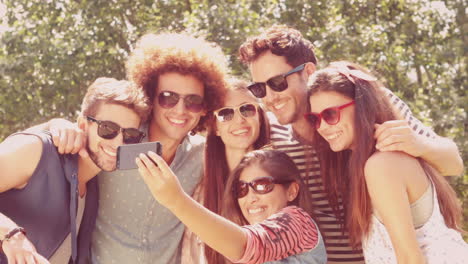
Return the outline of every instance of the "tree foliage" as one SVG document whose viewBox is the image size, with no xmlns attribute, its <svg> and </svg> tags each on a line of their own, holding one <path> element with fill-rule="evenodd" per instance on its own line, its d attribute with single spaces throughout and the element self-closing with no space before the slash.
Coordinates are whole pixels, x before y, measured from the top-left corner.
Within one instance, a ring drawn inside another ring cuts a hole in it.
<svg viewBox="0 0 468 264">
<path fill-rule="evenodd" d="M 468 23 L 465 11 L 467 7 L 466 1 L 460 0 L 430 1 L 426 0 L 351 0 L 347 1 L 333 0 L 298 0 L 294 1 L 278 0 L 240 0 L 182 0 L 178 1 L 80 0 L 0 0 L 6 11 L 3 22 L 7 29 L 0 33 L 0 139 L 13 132 L 58 116 L 74 119 L 87 86 L 96 78 L 102 76 L 125 78 L 124 61 L 137 38 L 146 32 L 177 31 L 185 30 L 220 44 L 229 58 L 233 74 L 248 76 L 246 69 L 238 62 L 236 53 L 240 44 L 248 37 L 275 23 L 287 24 L 298 29 L 316 45 L 321 67 L 334 60 L 345 59 L 360 63 L 374 70 L 386 81 L 387 86 L 409 103 L 416 116 L 432 127 L 439 135 L 451 137 L 456 141 L 465 160 L 468 156 L 468 141 L 465 135 L 468 124 L 466 114 L 468 99 L 465 89 L 468 82 L 467 69 Z M 466 215 L 468 195 L 465 176 L 454 181 L 459 195 L 465 202 Z"/>
</svg>

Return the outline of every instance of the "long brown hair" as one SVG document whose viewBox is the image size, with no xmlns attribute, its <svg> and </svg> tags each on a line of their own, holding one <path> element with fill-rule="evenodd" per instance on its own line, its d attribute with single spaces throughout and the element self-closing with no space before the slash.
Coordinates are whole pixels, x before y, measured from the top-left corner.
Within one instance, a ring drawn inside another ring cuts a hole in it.
<svg viewBox="0 0 468 264">
<path fill-rule="evenodd" d="M 220 136 L 216 136 L 216 119 L 213 112 L 209 112 L 207 122 L 207 133 L 205 149 L 205 164 L 202 186 L 204 186 L 203 193 L 204 206 L 217 214 L 221 213 L 223 194 L 224 193 L 227 179 L 230 173 L 227 161 L 225 145 Z M 259 135 L 253 145 L 253 149 L 258 149 L 269 143 L 270 139 L 270 130 L 269 123 L 264 111 L 259 106 L 258 110 L 260 125 Z M 206 245 L 205 246 L 205 253 L 208 263 L 220 263 L 224 257 Z M 249 94 L 246 81 L 232 78 L 229 82 L 230 88 L 237 91 L 242 91 Z"/>
<path fill-rule="evenodd" d="M 372 206 L 365 180 L 364 167 L 367 160 L 376 150 L 375 146 L 376 142 L 373 136 L 374 132 L 374 124 L 380 124 L 386 121 L 395 120 L 396 117 L 390 104 L 381 88 L 382 86 L 377 80 L 364 79 L 358 76 L 370 76 L 369 72 L 364 67 L 348 62 L 343 61 L 334 63 L 325 69 L 316 72 L 309 81 L 308 90 L 308 96 L 324 91 L 333 91 L 355 100 L 354 140 L 353 144 L 355 148 L 352 152 L 348 150 L 333 152 L 326 140 L 317 133 L 313 133 L 313 141 L 317 149 L 321 165 L 321 174 L 330 204 L 336 215 L 341 220 L 343 233 L 347 227 L 353 247 L 358 247 L 361 242 L 361 238 L 367 234 L 369 230 L 372 211 Z M 460 225 L 461 210 L 454 191 L 444 178 L 429 166 L 425 161 L 418 159 L 427 176 L 431 179 L 434 184 L 442 214 L 447 226 L 458 230 Z"/>
</svg>

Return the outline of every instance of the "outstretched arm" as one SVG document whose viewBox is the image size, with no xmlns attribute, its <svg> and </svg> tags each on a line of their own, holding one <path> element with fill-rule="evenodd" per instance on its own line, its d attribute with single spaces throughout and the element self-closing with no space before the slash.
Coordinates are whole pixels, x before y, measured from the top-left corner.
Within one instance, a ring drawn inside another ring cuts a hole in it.
<svg viewBox="0 0 468 264">
<path fill-rule="evenodd" d="M 148 156 L 141 154 L 139 159 L 136 160 L 140 173 L 156 200 L 169 209 L 194 233 L 209 246 L 229 259 L 239 259 L 243 256 L 247 242 L 247 235 L 240 226 L 216 214 L 205 208 L 194 200 L 184 192 L 177 178 L 162 158 L 153 152 L 149 152 Z M 148 158 L 149 157 L 156 162 L 157 166 Z M 209 228 L 206 227 L 209 222 Z"/>
<path fill-rule="evenodd" d="M 439 171 L 443 175 L 447 176 L 452 175 L 460 175 L 463 170 L 463 163 L 457 146 L 451 139 L 438 136 L 429 128 L 425 126 L 417 119 L 413 116 L 411 111 L 405 103 L 388 89 L 383 89 L 393 107 L 395 113 L 400 120 L 388 121 L 380 125 L 376 125 L 376 130 L 374 135 L 377 141 L 376 148 L 381 151 L 402 151 L 414 157 L 420 157 L 426 161 Z"/>
</svg>

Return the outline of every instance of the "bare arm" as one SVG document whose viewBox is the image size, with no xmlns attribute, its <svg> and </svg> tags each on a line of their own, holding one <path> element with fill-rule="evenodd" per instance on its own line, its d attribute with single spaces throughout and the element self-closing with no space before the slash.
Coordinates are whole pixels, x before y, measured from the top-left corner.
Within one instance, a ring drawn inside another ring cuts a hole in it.
<svg viewBox="0 0 468 264">
<path fill-rule="evenodd" d="M 49 263 L 45 258 L 38 254 L 34 246 L 23 233 L 17 233 L 7 241 L 2 242 L 0 251 L 4 252 L 7 258 L 8 263 L 14 264 L 17 263 L 25 263 L 29 264 L 36 263 Z M 10 219 L 4 215 L 0 213 L 0 239 L 3 239 L 7 233 L 18 226 Z"/>
<path fill-rule="evenodd" d="M 137 162 L 139 167 L 139 171 L 156 200 L 169 209 L 175 215 L 194 233 L 209 246 L 229 259 L 240 259 L 244 254 L 247 242 L 247 235 L 240 226 L 212 212 L 201 205 L 184 192 L 177 178 L 170 169 L 161 157 L 150 151 L 149 156 L 157 163 L 157 167 L 149 159 L 146 155 L 141 155 Z"/>
<path fill-rule="evenodd" d="M 410 198 L 408 194 L 407 181 L 416 174 L 421 172 L 417 169 L 419 165 L 416 160 L 402 153 L 394 152 L 379 152 L 371 156 L 367 162 L 365 168 L 366 183 L 369 193 L 373 208 L 380 215 L 394 247 L 398 263 L 425 263 L 425 258 L 422 253 L 417 242 L 415 229 L 413 225 L 410 207 Z M 421 188 L 427 187 L 424 182 L 425 175 L 419 175 Z"/>
<path fill-rule="evenodd" d="M 377 139 L 377 149 L 381 151 L 402 151 L 414 157 L 420 157 L 429 163 L 443 175 L 448 176 L 461 174 L 463 170 L 463 163 L 457 146 L 451 139 L 438 136 L 429 128 L 425 126 L 417 119 L 413 116 L 411 111 L 408 106 L 388 89 L 383 90 L 388 96 L 390 102 L 394 109 L 395 113 L 400 120 L 389 121 L 376 126 L 375 138 Z"/>
<path fill-rule="evenodd" d="M 40 160 L 43 146 L 41 141 L 38 137 L 31 135 L 14 135 L 4 140 L 0 145 L 0 172 L 0 193 L 15 188 L 23 188 L 29 180 L 37 166 Z"/>
</svg>

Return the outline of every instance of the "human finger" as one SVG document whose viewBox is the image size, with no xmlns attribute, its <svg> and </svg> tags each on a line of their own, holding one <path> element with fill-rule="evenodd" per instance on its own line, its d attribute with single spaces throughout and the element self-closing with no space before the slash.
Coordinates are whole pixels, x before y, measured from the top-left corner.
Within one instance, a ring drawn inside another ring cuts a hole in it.
<svg viewBox="0 0 468 264">
<path fill-rule="evenodd" d="M 384 141 L 388 138 L 394 135 L 406 136 L 410 134 L 411 132 L 410 128 L 406 126 L 397 126 L 399 127 L 394 127 L 388 128 L 382 131 L 380 134 L 376 139 L 377 144 Z"/>
<path fill-rule="evenodd" d="M 389 146 L 396 143 L 400 143 L 404 141 L 403 140 L 404 136 L 400 135 L 390 135 L 383 140 L 377 143 L 376 146 L 377 149 L 380 150 Z"/>
<path fill-rule="evenodd" d="M 374 138 L 379 138 L 382 133 L 387 130 L 394 127 L 401 126 L 401 125 L 406 123 L 406 121 L 402 120 L 389 120 L 391 121 L 387 121 L 381 124 L 376 124 L 376 129 L 374 133 Z"/>
<path fill-rule="evenodd" d="M 28 264 L 36 264 L 36 262 L 33 254 L 29 254 L 25 256 L 25 263 Z"/>
<path fill-rule="evenodd" d="M 68 140 L 67 137 L 67 132 L 65 131 L 60 131 L 59 137 L 58 150 L 60 154 L 64 154 L 65 152 L 65 148 Z"/>
<path fill-rule="evenodd" d="M 150 151 L 149 150 L 148 155 L 155 163 L 161 171 L 163 174 L 167 173 L 170 169 L 168 165 L 161 156 L 152 151 Z"/>
<path fill-rule="evenodd" d="M 77 131 L 71 130 L 69 130 L 65 133 L 67 133 L 66 141 L 64 148 L 64 152 L 68 154 L 69 153 L 73 153 L 75 141 L 76 138 L 80 136 L 78 134 L 77 136 Z"/>
</svg>

